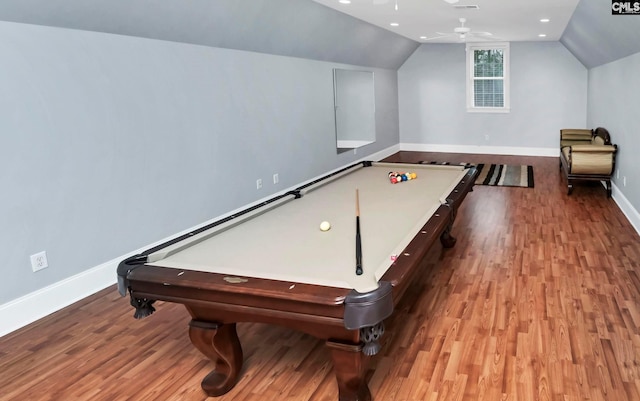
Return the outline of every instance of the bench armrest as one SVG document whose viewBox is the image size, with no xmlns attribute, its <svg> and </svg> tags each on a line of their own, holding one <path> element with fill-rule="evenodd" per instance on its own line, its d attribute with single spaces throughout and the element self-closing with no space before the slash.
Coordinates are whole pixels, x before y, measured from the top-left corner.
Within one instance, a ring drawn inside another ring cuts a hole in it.
<svg viewBox="0 0 640 401">
<path fill-rule="evenodd" d="M 589 152 L 610 153 L 615 152 L 617 149 L 615 145 L 570 145 L 571 153 L 582 152 Z"/>
</svg>

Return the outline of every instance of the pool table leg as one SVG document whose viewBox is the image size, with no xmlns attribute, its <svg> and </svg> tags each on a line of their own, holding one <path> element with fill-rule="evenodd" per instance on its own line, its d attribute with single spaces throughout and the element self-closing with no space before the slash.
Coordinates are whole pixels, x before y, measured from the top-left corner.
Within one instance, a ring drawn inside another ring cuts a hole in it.
<svg viewBox="0 0 640 401">
<path fill-rule="evenodd" d="M 456 242 L 456 238 L 451 235 L 451 226 L 448 226 L 442 234 L 441 233 L 440 239 L 441 243 L 444 248 L 450 248 L 454 247 Z"/>
<path fill-rule="evenodd" d="M 201 352 L 215 363 L 215 369 L 206 376 L 202 381 L 201 385 L 206 394 L 210 396 L 219 396 L 228 392 L 236 384 L 243 362 L 243 355 L 241 346 L 236 329 L 236 324 L 221 324 L 195 320 L 190 321 L 189 334 L 192 344 Z"/>
<path fill-rule="evenodd" d="M 366 362 L 370 359 L 362 351 L 362 345 L 356 345 L 327 341 L 326 344 L 331 353 L 335 375 L 338 383 L 339 393 L 339 401 L 371 401 L 371 394 L 365 379 Z"/>
</svg>

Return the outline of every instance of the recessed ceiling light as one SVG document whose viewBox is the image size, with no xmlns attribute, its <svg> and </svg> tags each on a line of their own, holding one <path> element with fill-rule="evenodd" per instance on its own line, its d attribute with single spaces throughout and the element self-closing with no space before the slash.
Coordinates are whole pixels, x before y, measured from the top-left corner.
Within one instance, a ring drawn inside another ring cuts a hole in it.
<svg viewBox="0 0 640 401">
<path fill-rule="evenodd" d="M 350 4 L 351 2 L 351 0 L 339 0 L 339 3 L 344 4 Z"/>
<path fill-rule="evenodd" d="M 539 22 L 546 23 L 550 22 L 550 19 L 546 18 L 544 18 L 539 20 L 541 21 Z"/>
<path fill-rule="evenodd" d="M 466 10 L 479 9 L 479 7 L 478 5 L 474 5 L 464 4 L 462 5 L 453 5 L 453 8 L 462 10 Z"/>
<path fill-rule="evenodd" d="M 395 27 L 399 26 L 399 23 L 395 22 L 391 22 L 393 23 L 390 23 L 390 25 Z"/>
<path fill-rule="evenodd" d="M 420 36 L 420 39 L 425 40 L 427 39 L 427 36 Z"/>
<path fill-rule="evenodd" d="M 542 38 L 542 37 L 546 37 L 548 35 L 544 34 L 539 34 L 538 36 Z"/>
</svg>

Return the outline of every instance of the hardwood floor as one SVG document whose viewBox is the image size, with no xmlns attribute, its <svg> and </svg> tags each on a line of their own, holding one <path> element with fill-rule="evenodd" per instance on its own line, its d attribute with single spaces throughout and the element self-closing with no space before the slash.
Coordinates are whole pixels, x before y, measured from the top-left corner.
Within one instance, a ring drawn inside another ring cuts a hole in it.
<svg viewBox="0 0 640 401">
<path fill-rule="evenodd" d="M 424 259 L 424 274 L 414 283 L 387 324 L 387 343 L 371 365 L 369 385 L 376 401 L 485 400 L 640 401 L 640 238 L 612 199 L 607 199 L 603 187 L 591 184 L 578 185 L 569 197 L 556 158 L 398 152 L 386 160 L 409 162 L 432 160 L 459 162 L 533 164 L 536 185 L 533 189 L 478 186 L 466 198 L 452 230 L 458 241 L 454 248 L 445 250 L 438 244 Z M 188 315 L 182 306 L 159 302 L 154 316 L 136 321 L 127 298 L 120 298 L 114 286 L 0 339 L 0 400 L 93 400 L 206 400 L 199 382 L 214 366 L 190 344 L 187 331 Z M 237 325 L 245 354 L 244 372 L 236 387 L 218 401 L 284 400 L 337 400 L 337 388 L 329 357 L 322 343 L 307 335 L 274 326 L 255 324 Z"/>
</svg>

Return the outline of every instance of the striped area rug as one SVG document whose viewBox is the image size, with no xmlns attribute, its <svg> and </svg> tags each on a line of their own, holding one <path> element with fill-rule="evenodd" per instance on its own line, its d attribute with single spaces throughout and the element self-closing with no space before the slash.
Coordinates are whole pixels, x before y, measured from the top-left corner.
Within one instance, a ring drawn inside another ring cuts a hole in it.
<svg viewBox="0 0 640 401">
<path fill-rule="evenodd" d="M 476 185 L 502 186 L 519 187 L 534 188 L 534 182 L 533 167 L 529 165 L 484 164 L 476 164 L 479 174 L 476 180 Z M 451 163 L 445 162 L 423 161 L 420 164 L 435 164 L 446 165 Z M 464 163 L 459 163 L 459 165 L 474 166 L 474 164 Z"/>
</svg>

